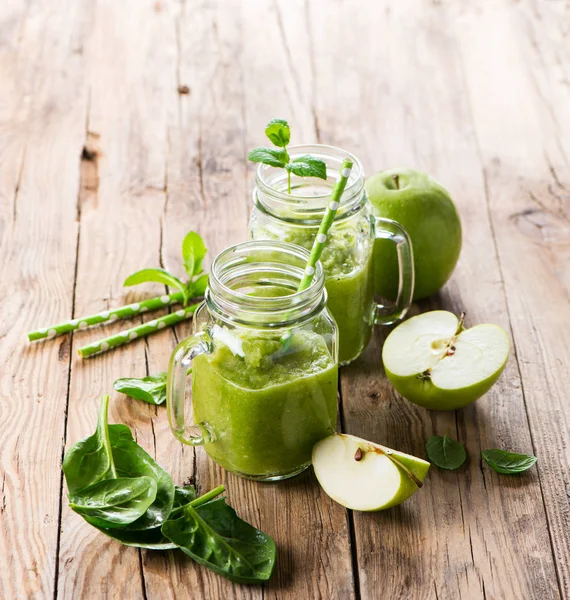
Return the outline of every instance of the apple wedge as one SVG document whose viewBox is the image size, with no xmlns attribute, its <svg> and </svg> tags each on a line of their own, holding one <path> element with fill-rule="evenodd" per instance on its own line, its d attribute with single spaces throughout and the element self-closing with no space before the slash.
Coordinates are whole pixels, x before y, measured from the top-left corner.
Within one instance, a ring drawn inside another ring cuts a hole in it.
<svg viewBox="0 0 570 600">
<path fill-rule="evenodd" d="M 317 443 L 313 448 L 312 459 L 314 471 L 322 488 L 333 500 L 350 509 L 361 511 L 377 511 L 389 508 L 400 504 L 420 488 L 430 466 L 429 462 L 421 459 L 348 434 L 334 434 Z"/>
<path fill-rule="evenodd" d="M 383 346 L 382 357 L 386 375 L 397 391 L 408 400 L 426 408 L 440 410 L 451 410 L 465 407 L 485 394 L 497 380 L 504 369 L 509 355 L 509 338 L 501 327 L 490 324 L 481 324 L 468 329 L 463 328 L 463 315 L 460 320 L 452 313 L 445 311 L 432 311 L 414 317 L 402 323 L 389 334 Z"/>
</svg>

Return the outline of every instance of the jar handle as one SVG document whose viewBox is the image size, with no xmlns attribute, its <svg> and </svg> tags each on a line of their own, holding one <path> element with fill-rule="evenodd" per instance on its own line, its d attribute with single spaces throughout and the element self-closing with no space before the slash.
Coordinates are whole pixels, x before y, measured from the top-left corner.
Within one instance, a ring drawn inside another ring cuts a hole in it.
<svg viewBox="0 0 570 600">
<path fill-rule="evenodd" d="M 403 226 L 393 220 L 380 217 L 373 217 L 373 227 L 375 239 L 387 239 L 395 243 L 397 252 L 399 277 L 397 298 L 395 303 L 391 306 L 376 304 L 374 318 L 374 324 L 390 325 L 404 318 L 412 302 L 414 287 L 414 265 L 412 243 L 408 233 Z"/>
<path fill-rule="evenodd" d="M 186 391 L 186 380 L 191 371 L 192 360 L 196 357 L 203 354 L 212 354 L 213 346 L 210 336 L 204 331 L 190 336 L 180 343 L 175 349 L 170 359 L 167 382 L 167 409 L 170 428 L 177 439 L 182 442 L 189 445 L 201 445 L 213 439 L 213 433 L 209 425 L 205 421 L 198 424 L 188 424 L 185 417 Z"/>
</svg>

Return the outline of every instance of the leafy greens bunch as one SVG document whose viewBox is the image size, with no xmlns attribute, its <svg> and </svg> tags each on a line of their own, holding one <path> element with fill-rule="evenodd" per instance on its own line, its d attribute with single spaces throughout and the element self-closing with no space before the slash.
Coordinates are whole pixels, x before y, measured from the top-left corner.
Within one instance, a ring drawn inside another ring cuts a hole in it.
<svg viewBox="0 0 570 600">
<path fill-rule="evenodd" d="M 241 583 L 260 583 L 270 578 L 275 560 L 275 544 L 271 537 L 240 519 L 224 498 L 216 498 L 226 489 L 222 485 L 197 498 L 193 486 L 175 487 L 169 474 L 156 463 L 135 441 L 129 428 L 121 424 L 108 424 L 108 412 L 109 396 L 103 396 L 101 403 L 96 432 L 72 446 L 64 458 L 63 469 L 68 489 L 70 507 L 100 531 L 126 545 L 155 550 L 180 549 L 198 563 L 233 581 Z"/>
<path fill-rule="evenodd" d="M 182 244 L 182 256 L 184 268 L 188 277 L 188 281 L 184 282 L 176 276 L 161 268 L 147 268 L 134 273 L 125 280 L 124 286 L 131 286 L 149 282 L 157 282 L 178 289 L 183 295 L 185 306 L 191 298 L 204 295 L 208 280 L 208 275 L 203 272 L 202 263 L 207 251 L 206 247 L 200 235 L 191 230 L 184 238 Z"/>
<path fill-rule="evenodd" d="M 324 161 L 310 155 L 304 155 L 291 159 L 287 150 L 290 140 L 290 128 L 288 122 L 282 119 L 272 119 L 267 126 L 265 130 L 266 135 L 276 148 L 264 147 L 257 147 L 251 150 L 248 155 L 248 159 L 253 162 L 257 162 L 269 165 L 273 167 L 286 169 L 288 178 L 287 190 L 290 195 L 291 192 L 291 173 L 301 177 L 315 177 L 327 180 L 326 167 Z"/>
</svg>

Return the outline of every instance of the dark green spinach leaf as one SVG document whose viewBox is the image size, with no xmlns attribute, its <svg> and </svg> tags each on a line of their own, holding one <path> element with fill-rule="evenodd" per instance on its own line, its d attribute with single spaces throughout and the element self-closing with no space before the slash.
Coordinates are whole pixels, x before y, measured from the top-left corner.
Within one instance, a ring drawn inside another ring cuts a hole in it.
<svg viewBox="0 0 570 600">
<path fill-rule="evenodd" d="M 170 476 L 165 470 L 161 468 L 148 453 L 136 443 L 129 428 L 121 424 L 111 424 L 109 428 L 109 434 L 114 462 L 118 477 L 132 477 L 149 476 L 157 482 L 157 493 L 156 498 L 142 517 L 126 527 L 130 530 L 138 530 L 151 529 L 160 525 L 167 519 L 172 509 L 174 498 L 174 485 Z"/>
<path fill-rule="evenodd" d="M 103 396 L 98 418 L 97 428 L 94 434 L 74 444 L 65 455 L 62 466 L 69 492 L 72 494 L 109 476 L 116 477 L 112 457 L 107 425 L 109 396 Z"/>
<path fill-rule="evenodd" d="M 136 547 L 154 550 L 167 550 L 176 549 L 178 546 L 166 538 L 163 534 L 160 526 L 151 529 L 139 531 L 129 531 L 121 529 L 113 529 L 99 528 L 100 531 L 110 537 L 128 546 Z M 175 487 L 173 508 L 171 515 L 179 508 L 196 499 L 196 493 L 193 486 L 190 485 L 182 487 Z"/>
<path fill-rule="evenodd" d="M 154 405 L 160 405 L 164 403 L 166 399 L 166 391 L 167 373 L 164 372 L 149 376 L 142 378 L 123 378 L 117 379 L 114 383 L 114 389 L 119 392 L 123 393 L 132 398 Z"/>
<path fill-rule="evenodd" d="M 482 452 L 482 456 L 486 463 L 495 471 L 502 474 L 515 474 L 523 472 L 532 467 L 538 461 L 536 456 L 516 453 L 499 449 L 489 449 Z"/>
<path fill-rule="evenodd" d="M 63 468 L 71 500 L 81 490 L 100 481 L 121 478 L 130 478 L 149 477 L 155 481 L 157 490 L 155 498 L 143 515 L 125 527 L 131 530 L 151 529 L 161 525 L 168 517 L 172 509 L 174 498 L 174 485 L 169 474 L 156 463 L 134 440 L 129 428 L 121 424 L 108 425 L 108 412 L 109 396 L 103 396 L 101 403 L 97 429 L 94 435 L 79 442 L 70 448 L 63 461 Z"/>
<path fill-rule="evenodd" d="M 122 527 L 130 524 L 141 517 L 155 500 L 157 492 L 157 485 L 154 479 L 144 476 L 135 478 L 121 478 L 102 480 L 77 492 L 70 497 L 70 507 L 94 526 L 109 528 Z"/>
<path fill-rule="evenodd" d="M 427 456 L 431 462 L 444 469 L 451 470 L 457 469 L 466 461 L 466 452 L 463 444 L 452 439 L 445 434 L 443 437 L 437 436 L 432 436 L 427 440 L 426 447 Z"/>
<path fill-rule="evenodd" d="M 162 527 L 163 534 L 180 548 L 194 560 L 226 578 L 239 583 L 260 583 L 268 580 L 273 570 L 275 559 L 275 543 L 269 536 L 240 519 L 232 508 L 226 504 L 224 497 L 201 505 L 194 508 L 190 503 L 177 512 L 175 517 L 169 519 Z"/>
</svg>

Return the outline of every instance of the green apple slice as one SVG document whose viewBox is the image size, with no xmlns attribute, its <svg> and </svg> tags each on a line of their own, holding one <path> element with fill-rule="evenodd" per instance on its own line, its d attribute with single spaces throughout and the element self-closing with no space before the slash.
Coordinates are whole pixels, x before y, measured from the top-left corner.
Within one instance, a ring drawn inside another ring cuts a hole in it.
<svg viewBox="0 0 570 600">
<path fill-rule="evenodd" d="M 348 434 L 334 434 L 317 443 L 314 447 L 312 455 L 313 468 L 321 487 L 333 500 L 350 509 L 361 511 L 378 511 L 398 505 L 420 488 L 430 466 L 427 461 Z"/>
<path fill-rule="evenodd" d="M 383 346 L 382 357 L 386 374 L 393 385 L 402 396 L 423 407 L 440 410 L 450 410 L 465 407 L 486 393 L 497 380 L 504 369 L 509 355 L 509 338 L 501 327 L 490 324 L 481 324 L 468 329 L 463 329 L 463 319 L 459 320 L 454 314 L 446 311 L 432 311 L 412 318 L 402 323 L 391 332 Z"/>
</svg>

